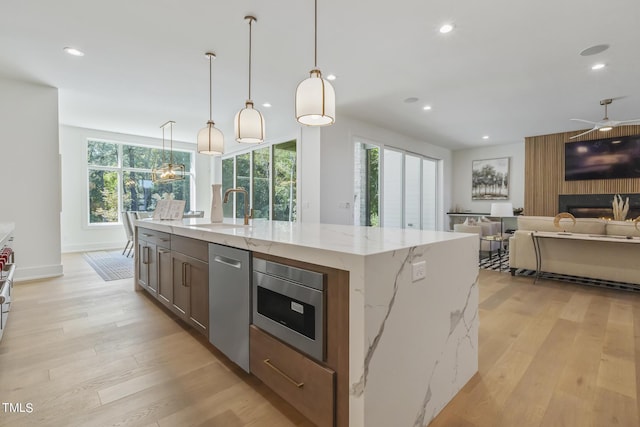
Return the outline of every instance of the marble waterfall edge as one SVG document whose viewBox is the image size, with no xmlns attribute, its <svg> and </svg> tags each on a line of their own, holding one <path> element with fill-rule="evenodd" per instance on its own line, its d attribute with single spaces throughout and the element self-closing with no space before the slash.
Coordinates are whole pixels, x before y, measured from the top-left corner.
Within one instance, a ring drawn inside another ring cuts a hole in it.
<svg viewBox="0 0 640 427">
<path fill-rule="evenodd" d="M 387 286 L 366 286 L 364 314 L 365 329 L 364 358 L 360 380 L 351 385 L 352 398 L 364 398 L 364 423 L 367 427 L 388 426 L 426 426 L 478 370 L 478 322 L 477 248 L 466 239 L 400 250 L 367 258 L 365 284 L 374 280 Z M 427 264 L 427 278 L 412 282 L 411 264 L 424 260 Z"/>
</svg>

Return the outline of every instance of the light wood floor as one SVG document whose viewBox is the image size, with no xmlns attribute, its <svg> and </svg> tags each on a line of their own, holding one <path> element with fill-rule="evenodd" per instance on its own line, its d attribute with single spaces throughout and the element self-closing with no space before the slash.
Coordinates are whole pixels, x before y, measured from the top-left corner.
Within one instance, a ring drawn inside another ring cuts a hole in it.
<svg viewBox="0 0 640 427">
<path fill-rule="evenodd" d="M 507 274 L 481 270 L 480 299 L 479 371 L 429 427 L 539 427 L 631 427 L 640 425 L 638 400 L 640 377 L 636 367 L 640 361 L 640 294 L 544 280 L 533 286 L 531 278 L 519 277 L 513 278 Z"/>
<path fill-rule="evenodd" d="M 0 402 L 32 403 L 33 413 L 9 414 L 0 405 L 0 426 L 53 426 L 58 427 L 81 426 L 219 426 L 227 427 L 250 426 L 311 426 L 302 416 L 253 377 L 235 367 L 201 337 L 171 317 L 142 292 L 133 292 L 133 279 L 105 282 L 84 262 L 81 255 L 63 255 L 65 275 L 61 278 L 14 285 L 14 302 L 5 334 L 0 344 Z"/>
<path fill-rule="evenodd" d="M 142 293 L 134 293 L 131 279 L 104 283 L 78 255 L 64 255 L 65 277 L 16 285 L 8 329 L 0 345 L 0 401 L 33 405 L 33 414 L 7 414 L 0 405 L 0 426 L 276 426 L 310 426 L 297 411 L 273 394 L 258 381 L 233 366 L 199 336 L 189 331 Z M 534 286 L 531 278 L 512 278 L 509 274 L 480 271 L 480 370 L 433 422 L 430 427 L 622 426 L 639 426 L 637 391 L 640 381 L 635 362 L 640 359 L 640 295 L 542 280 Z"/>
</svg>

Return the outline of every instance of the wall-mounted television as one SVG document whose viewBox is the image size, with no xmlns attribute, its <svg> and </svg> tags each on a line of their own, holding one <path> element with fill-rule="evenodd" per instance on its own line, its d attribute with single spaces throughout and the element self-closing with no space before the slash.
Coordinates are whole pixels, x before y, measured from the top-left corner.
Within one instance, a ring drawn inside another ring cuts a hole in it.
<svg viewBox="0 0 640 427">
<path fill-rule="evenodd" d="M 640 177 L 640 135 L 601 139 L 586 141 L 565 143 L 565 181 L 626 178 L 635 178 Z"/>
</svg>

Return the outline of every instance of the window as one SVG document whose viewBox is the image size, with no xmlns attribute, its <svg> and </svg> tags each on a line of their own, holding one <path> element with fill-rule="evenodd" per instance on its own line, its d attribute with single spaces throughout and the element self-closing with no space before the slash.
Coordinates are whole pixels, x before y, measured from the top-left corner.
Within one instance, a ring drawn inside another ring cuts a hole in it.
<svg viewBox="0 0 640 427">
<path fill-rule="evenodd" d="M 230 188 L 243 187 L 249 192 L 250 205 L 254 210 L 254 218 L 290 221 L 295 221 L 296 217 L 297 167 L 296 140 L 259 148 L 227 158 L 222 159 L 222 188 L 223 192 Z M 223 205 L 223 215 L 228 218 L 233 217 L 242 218 L 244 214 L 243 196 L 233 192 L 229 199 L 229 203 Z"/>
<path fill-rule="evenodd" d="M 192 193 L 194 194 L 193 152 L 173 150 L 174 163 L 183 163 L 188 174 L 185 180 L 163 183 L 153 183 L 151 177 L 152 169 L 163 161 L 163 149 L 94 140 L 88 140 L 87 146 L 89 217 L 89 224 L 118 223 L 120 211 L 153 211 L 158 200 L 165 198 L 172 198 L 186 201 L 185 210 L 191 210 Z"/>
<path fill-rule="evenodd" d="M 395 149 L 385 148 L 362 142 L 356 142 L 354 155 L 355 163 L 355 187 L 354 224 L 359 225 L 409 228 L 433 230 L 437 229 L 438 161 L 433 159 Z M 378 184 L 382 183 L 382 192 Z"/>
<path fill-rule="evenodd" d="M 354 193 L 356 197 L 354 201 L 354 212 L 356 212 L 355 225 L 379 226 L 379 147 L 360 143 L 355 143 L 355 153 L 356 172 L 354 182 L 355 186 Z"/>
</svg>

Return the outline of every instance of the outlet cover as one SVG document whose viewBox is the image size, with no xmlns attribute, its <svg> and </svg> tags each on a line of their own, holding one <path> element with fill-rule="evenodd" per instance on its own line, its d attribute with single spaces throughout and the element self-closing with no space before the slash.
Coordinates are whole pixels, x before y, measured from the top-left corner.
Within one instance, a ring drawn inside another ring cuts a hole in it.
<svg viewBox="0 0 640 427">
<path fill-rule="evenodd" d="M 426 261 L 419 261 L 421 262 L 413 263 L 412 266 L 412 281 L 414 282 L 425 278 L 426 276 Z"/>
</svg>

